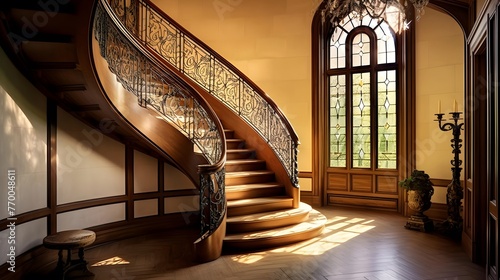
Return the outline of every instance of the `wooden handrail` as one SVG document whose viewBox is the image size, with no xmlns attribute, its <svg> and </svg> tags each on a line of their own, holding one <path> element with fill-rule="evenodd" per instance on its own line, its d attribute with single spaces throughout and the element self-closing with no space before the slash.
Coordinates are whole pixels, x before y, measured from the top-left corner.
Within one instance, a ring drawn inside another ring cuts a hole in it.
<svg viewBox="0 0 500 280">
<path fill-rule="evenodd" d="M 242 72 L 235 66 L 205 43 L 199 39 L 168 15 L 161 9 L 149 0 L 142 0 L 156 12 L 159 14 L 184 34 L 199 45 L 203 47 L 203 49 L 210 53 L 210 54 L 236 74 L 248 84 L 261 96 L 265 99 L 270 106 L 278 113 L 283 123 L 287 128 L 293 141 L 298 142 L 299 140 L 298 136 L 294 129 L 284 114 L 281 110 L 276 104 L 264 91 Z"/>
<path fill-rule="evenodd" d="M 168 119 L 194 144 L 198 146 L 209 163 L 198 166 L 200 181 L 200 191 L 201 237 L 196 241 L 199 259 L 203 261 L 209 261 L 219 257 L 222 251 L 222 241 L 224 237 L 226 211 L 225 182 L 226 143 L 223 127 L 218 117 L 202 96 L 196 91 L 196 87 L 191 86 L 169 67 L 163 58 L 145 48 L 118 18 L 106 0 L 100 0 L 94 19 L 94 32 L 99 45 L 102 57 L 107 60 L 111 71 L 128 91 L 133 93 L 138 97 L 140 105 L 149 106 Z M 144 91 L 154 90 L 155 95 Z M 177 106 L 170 108 L 172 102 Z M 201 138 L 197 137 L 201 133 Z M 124 52 L 127 56 L 123 57 Z"/>
<path fill-rule="evenodd" d="M 223 127 L 217 115 L 216 114 L 207 102 L 200 94 L 196 93 L 196 90 L 190 82 L 179 78 L 178 72 L 175 68 L 169 67 L 169 64 L 160 56 L 146 48 L 137 40 L 135 36 L 131 35 L 127 28 L 123 27 L 121 22 L 115 17 L 113 12 L 107 4 L 107 1 L 101 1 L 110 18 L 113 22 L 115 27 L 118 28 L 121 33 L 133 46 L 136 49 L 148 60 L 161 71 L 161 74 L 168 78 L 168 80 L 174 83 L 186 93 L 200 106 L 201 106 L 208 116 L 207 116 L 215 125 L 221 141 L 221 151 L 220 156 L 216 162 L 211 162 L 210 158 L 209 160 L 211 164 L 199 166 L 199 171 L 204 170 L 214 172 L 218 171 L 224 167 L 226 158 L 226 147 Z M 134 89 L 131 91 L 139 96 L 141 93 L 134 92 Z M 124 85 L 129 91 L 131 88 Z"/>
<path fill-rule="evenodd" d="M 235 113 L 259 134 L 268 144 L 277 156 L 286 171 L 293 186 L 298 187 L 297 150 L 299 143 L 298 136 L 284 114 L 269 96 L 245 75 L 228 61 L 176 22 L 149 0 L 133 0 L 127 3 L 116 0 L 109 0 L 121 16 L 122 23 L 136 36 L 141 43 L 153 53 L 161 56 L 172 66 L 176 68 L 184 77 L 188 78 L 216 98 Z"/>
</svg>

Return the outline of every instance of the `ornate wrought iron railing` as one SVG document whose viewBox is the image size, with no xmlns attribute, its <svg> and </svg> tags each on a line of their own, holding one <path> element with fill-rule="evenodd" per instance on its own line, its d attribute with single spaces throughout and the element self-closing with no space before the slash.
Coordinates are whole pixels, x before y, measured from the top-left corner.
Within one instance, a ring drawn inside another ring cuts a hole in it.
<svg viewBox="0 0 500 280">
<path fill-rule="evenodd" d="M 299 142 L 296 134 L 291 125 L 277 106 L 266 94 L 235 67 L 209 47 L 179 25 L 172 19 L 148 0 L 108 0 L 117 15 L 122 22 L 136 37 L 143 45 L 160 55 L 168 62 L 214 96 L 244 120 L 260 134 L 272 148 L 286 170 L 293 185 L 298 186 L 297 150 Z"/>
<path fill-rule="evenodd" d="M 117 18 L 107 1 L 100 1 L 97 7 L 94 20 L 94 35 L 99 44 L 100 54 L 108 63 L 109 68 L 116 76 L 118 81 L 130 92 L 136 95 L 140 105 L 154 109 L 168 122 L 172 124 L 195 144 L 210 164 L 199 166 L 200 181 L 201 229 L 201 236 L 207 236 L 219 227 L 225 215 L 226 205 L 224 181 L 225 173 L 224 167 L 226 155 L 225 148 L 225 139 L 222 126 L 216 115 L 211 108 L 192 88 L 179 78 L 166 67 L 161 67 L 166 63 L 148 55 L 134 39 L 130 36 Z"/>
</svg>

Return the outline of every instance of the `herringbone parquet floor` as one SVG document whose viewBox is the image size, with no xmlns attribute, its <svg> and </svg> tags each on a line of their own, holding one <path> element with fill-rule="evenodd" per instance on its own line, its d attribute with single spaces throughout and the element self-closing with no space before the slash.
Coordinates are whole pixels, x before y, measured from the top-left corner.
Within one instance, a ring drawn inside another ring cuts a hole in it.
<svg viewBox="0 0 500 280">
<path fill-rule="evenodd" d="M 196 238 L 196 232 L 181 230 L 166 234 L 154 234 L 134 238 L 100 246 L 86 251 L 86 257 L 90 264 L 89 268 L 95 275 L 94 279 L 136 280 L 141 279 L 189 279 L 224 280 L 228 279 L 241 280 L 288 279 L 356 280 L 425 279 L 456 279 L 462 280 L 485 279 L 484 268 L 469 261 L 460 244 L 436 233 L 423 233 L 403 228 L 406 218 L 396 213 L 379 211 L 344 208 L 325 207 L 317 209 L 329 219 L 322 235 L 311 240 L 279 248 L 249 253 L 226 253 L 220 258 L 210 263 L 198 264 L 193 261 L 192 243 Z"/>
</svg>

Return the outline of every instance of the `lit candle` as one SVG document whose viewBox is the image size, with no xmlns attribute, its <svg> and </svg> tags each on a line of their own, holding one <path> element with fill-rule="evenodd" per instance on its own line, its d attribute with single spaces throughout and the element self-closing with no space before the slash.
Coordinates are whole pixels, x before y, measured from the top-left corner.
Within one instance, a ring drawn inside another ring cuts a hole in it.
<svg viewBox="0 0 500 280">
<path fill-rule="evenodd" d="M 437 113 L 440 114 L 441 112 L 441 102 L 439 99 L 438 104 L 438 109 Z"/>
<path fill-rule="evenodd" d="M 456 107 L 458 107 L 456 99 L 455 98 L 453 105 L 453 112 L 458 112 L 458 108 Z"/>
</svg>

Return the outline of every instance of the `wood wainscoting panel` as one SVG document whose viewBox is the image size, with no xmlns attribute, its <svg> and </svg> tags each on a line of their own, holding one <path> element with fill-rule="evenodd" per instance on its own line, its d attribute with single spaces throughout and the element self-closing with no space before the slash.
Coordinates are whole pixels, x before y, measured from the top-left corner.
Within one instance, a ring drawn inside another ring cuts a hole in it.
<svg viewBox="0 0 500 280">
<path fill-rule="evenodd" d="M 386 193 L 397 194 L 398 190 L 398 178 L 395 176 L 377 176 L 376 178 L 377 182 L 376 187 L 376 192 L 379 193 Z"/>
<path fill-rule="evenodd" d="M 331 190 L 344 191 L 348 191 L 348 179 L 347 174 L 337 173 L 329 173 L 328 176 L 328 189 Z"/>
<path fill-rule="evenodd" d="M 329 205 L 359 206 L 374 208 L 384 209 L 397 210 L 397 199 L 384 199 L 368 197 L 344 196 L 328 194 L 328 201 Z"/>
<path fill-rule="evenodd" d="M 351 190 L 355 192 L 365 192 L 372 193 L 373 191 L 373 184 L 372 180 L 373 176 L 371 175 L 352 174 L 351 179 Z"/>
</svg>

